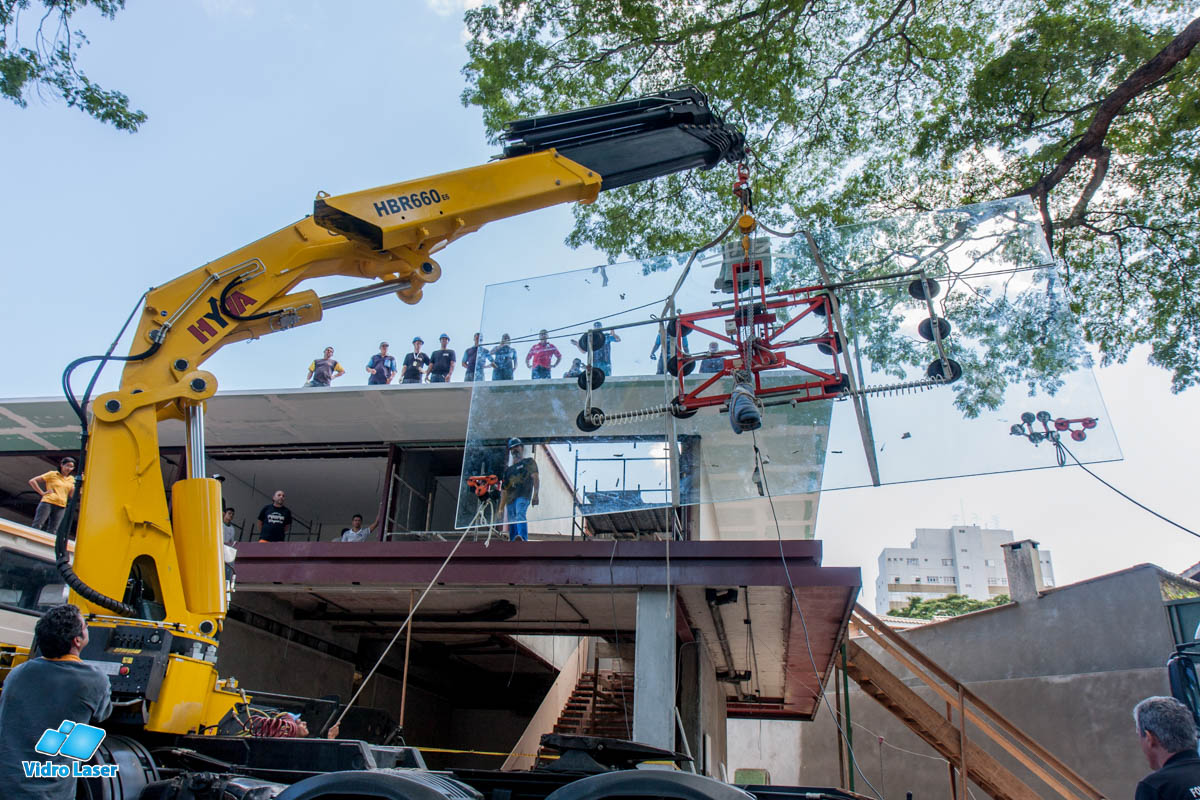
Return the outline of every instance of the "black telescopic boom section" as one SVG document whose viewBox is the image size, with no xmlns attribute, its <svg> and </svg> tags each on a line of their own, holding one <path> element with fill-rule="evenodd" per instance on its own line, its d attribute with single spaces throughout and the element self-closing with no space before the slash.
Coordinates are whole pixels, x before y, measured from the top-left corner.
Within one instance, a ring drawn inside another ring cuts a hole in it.
<svg viewBox="0 0 1200 800">
<path fill-rule="evenodd" d="M 634 99 L 572 111 L 509 122 L 502 137 L 505 143 L 504 157 L 513 157 L 553 148 L 566 157 L 594 171 L 602 177 L 602 190 L 611 189 L 689 169 L 710 169 L 723 161 L 734 163 L 744 159 L 745 135 L 712 111 L 703 92 L 692 86 Z"/>
</svg>

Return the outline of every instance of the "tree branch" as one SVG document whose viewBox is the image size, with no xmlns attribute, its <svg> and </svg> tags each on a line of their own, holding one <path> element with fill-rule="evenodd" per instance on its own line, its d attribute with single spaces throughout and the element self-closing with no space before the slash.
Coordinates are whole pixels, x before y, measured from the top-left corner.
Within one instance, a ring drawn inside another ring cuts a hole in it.
<svg viewBox="0 0 1200 800">
<path fill-rule="evenodd" d="M 1107 174 L 1111 155 L 1111 149 L 1100 145 L 1091 156 L 1095 161 L 1092 175 L 1089 180 L 1070 215 L 1058 225 L 1060 229 L 1067 229 L 1075 226 L 1083 219 L 1092 198 L 1103 182 Z"/>
<path fill-rule="evenodd" d="M 1044 197 L 1059 184 L 1083 158 L 1091 156 L 1101 147 L 1113 121 L 1126 105 L 1161 78 L 1189 55 L 1200 39 L 1200 17 L 1197 17 L 1162 50 L 1128 77 L 1102 101 L 1087 129 L 1051 172 L 1041 178 L 1038 182 L 1021 193 L 1031 195 L 1037 198 Z"/>
</svg>

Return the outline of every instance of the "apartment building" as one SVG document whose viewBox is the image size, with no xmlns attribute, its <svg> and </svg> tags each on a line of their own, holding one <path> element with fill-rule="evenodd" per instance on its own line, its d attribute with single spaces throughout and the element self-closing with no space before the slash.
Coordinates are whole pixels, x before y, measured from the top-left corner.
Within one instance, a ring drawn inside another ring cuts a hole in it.
<svg viewBox="0 0 1200 800">
<path fill-rule="evenodd" d="M 961 594 L 979 600 L 987 600 L 999 595 L 1009 593 L 1001 545 L 1012 541 L 1016 538 L 1011 530 L 991 530 L 972 525 L 938 529 L 917 529 L 915 536 L 908 548 L 884 548 L 878 558 L 878 576 L 876 582 L 876 612 L 882 615 L 906 606 L 910 597 L 932 599 L 951 594 Z M 1054 580 L 1050 550 L 1040 550 L 1042 577 L 1045 586 L 1054 586 Z"/>
</svg>

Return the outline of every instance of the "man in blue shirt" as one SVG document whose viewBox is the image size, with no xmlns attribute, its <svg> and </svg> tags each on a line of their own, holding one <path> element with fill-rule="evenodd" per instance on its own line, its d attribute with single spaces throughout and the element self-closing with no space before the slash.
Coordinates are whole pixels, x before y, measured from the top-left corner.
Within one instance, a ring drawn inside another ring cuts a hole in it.
<svg viewBox="0 0 1200 800">
<path fill-rule="evenodd" d="M 602 332 L 598 330 L 601 326 L 601 322 L 595 321 L 593 327 L 593 331 L 581 337 L 575 344 L 582 352 L 587 353 L 588 338 L 593 338 L 593 365 L 603 371 L 606 376 L 611 376 L 612 368 L 611 343 L 622 341 L 616 333 Z M 599 336 L 603 336 L 603 345 L 596 349 L 595 340 Z"/>
<path fill-rule="evenodd" d="M 112 710 L 109 679 L 104 673 L 81 661 L 79 655 L 89 640 L 87 625 L 78 607 L 69 604 L 50 608 L 38 621 L 35 628 L 35 642 L 42 655 L 18 665 L 5 680 L 0 698 L 0 782 L 5 800 L 73 800 L 77 794 L 75 777 L 55 778 L 26 777 L 21 761 L 70 765 L 74 760 L 63 755 L 49 755 L 34 749 L 46 734 L 69 729 L 71 723 L 91 725 L 107 719 Z"/>
<path fill-rule="evenodd" d="M 673 336 L 668 336 L 666 344 L 664 346 L 661 331 L 656 337 L 654 345 L 650 354 L 650 359 L 653 360 L 657 357 L 657 363 L 656 374 L 664 374 L 664 368 L 665 360 L 674 355 L 675 339 Z M 682 345 L 684 354 L 689 352 L 688 341 L 688 333 L 685 332 L 682 337 Z"/>
<path fill-rule="evenodd" d="M 389 344 L 385 341 L 379 344 L 380 352 L 372 356 L 366 367 L 369 376 L 368 385 L 383 385 L 390 384 L 397 371 L 396 360 L 388 352 Z"/>
<path fill-rule="evenodd" d="M 503 380 L 513 380 L 517 354 L 515 349 L 510 346 L 510 335 L 506 333 L 502 335 L 500 345 L 492 350 L 487 357 L 493 370 L 492 380 L 496 381 Z"/>
</svg>

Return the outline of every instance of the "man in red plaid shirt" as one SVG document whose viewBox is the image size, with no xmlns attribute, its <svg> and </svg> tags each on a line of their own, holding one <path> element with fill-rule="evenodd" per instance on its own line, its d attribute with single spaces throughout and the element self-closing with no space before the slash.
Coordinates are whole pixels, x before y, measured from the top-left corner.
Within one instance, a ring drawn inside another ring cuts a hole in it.
<svg viewBox="0 0 1200 800">
<path fill-rule="evenodd" d="M 542 329 L 539 333 L 539 340 L 530 350 L 526 357 L 526 367 L 531 367 L 533 379 L 551 379 L 551 369 L 558 365 L 562 358 L 561 354 L 554 344 L 548 341 L 548 330 Z"/>
</svg>

